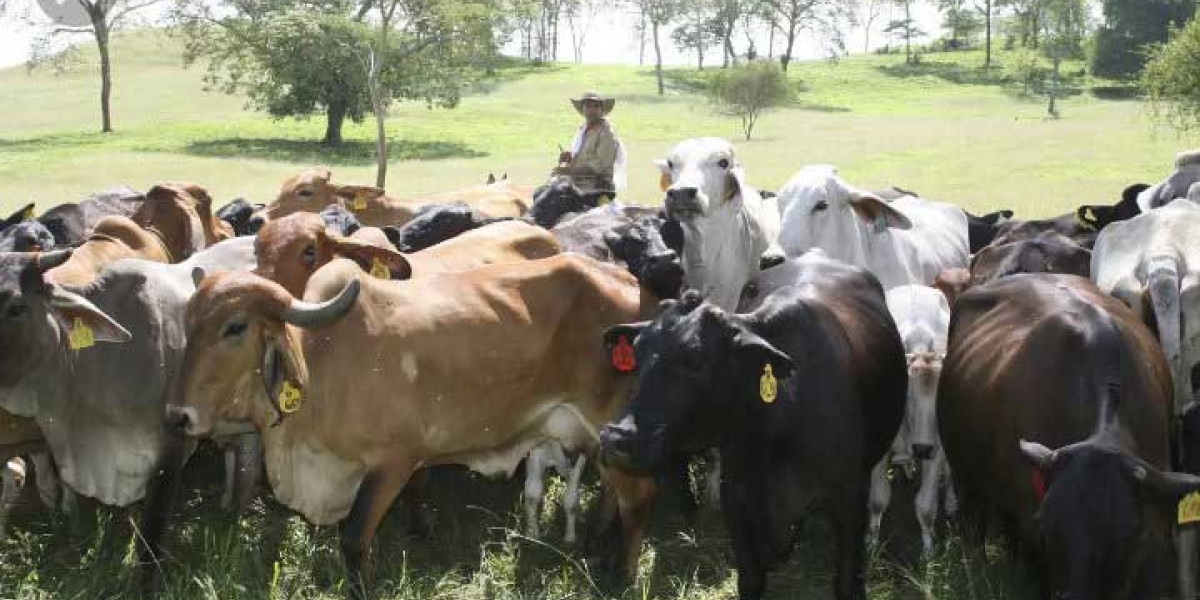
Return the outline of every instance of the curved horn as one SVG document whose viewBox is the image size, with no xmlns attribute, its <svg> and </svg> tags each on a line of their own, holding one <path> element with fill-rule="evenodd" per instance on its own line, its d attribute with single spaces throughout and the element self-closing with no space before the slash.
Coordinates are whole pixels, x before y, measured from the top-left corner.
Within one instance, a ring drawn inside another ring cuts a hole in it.
<svg viewBox="0 0 1200 600">
<path fill-rule="evenodd" d="M 37 254 L 34 260 L 34 266 L 40 273 L 44 273 L 49 270 L 64 264 L 71 256 L 73 251 L 72 249 L 66 249 L 50 252 Z"/>
<path fill-rule="evenodd" d="M 354 305 L 360 290 L 360 283 L 357 279 L 347 284 L 339 294 L 330 300 L 320 303 L 311 303 L 299 300 L 293 300 L 283 315 L 283 320 L 290 324 L 304 328 L 319 327 L 330 324 L 341 318 Z"/>
</svg>

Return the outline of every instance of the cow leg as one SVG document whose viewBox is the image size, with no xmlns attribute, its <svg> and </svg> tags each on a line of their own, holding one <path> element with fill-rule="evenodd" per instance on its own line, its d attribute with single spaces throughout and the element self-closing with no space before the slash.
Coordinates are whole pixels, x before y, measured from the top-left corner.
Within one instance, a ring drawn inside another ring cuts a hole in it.
<svg viewBox="0 0 1200 600">
<path fill-rule="evenodd" d="M 431 485 L 431 477 L 429 468 L 420 468 L 413 473 L 402 491 L 402 500 L 406 503 L 409 513 L 409 534 L 426 539 L 432 539 L 434 535 L 435 518 L 432 506 Z"/>
<path fill-rule="evenodd" d="M 769 567 L 768 560 L 765 555 L 770 537 L 760 524 L 766 513 L 763 503 L 762 489 L 752 489 L 746 485 L 737 485 L 727 482 L 723 485 L 724 497 L 723 513 L 730 533 L 737 573 L 738 600 L 758 600 L 764 595 Z"/>
<path fill-rule="evenodd" d="M 52 512 L 60 509 L 60 494 L 65 492 L 66 488 L 60 483 L 54 463 L 49 454 L 43 453 L 30 455 L 33 466 L 39 497 L 45 507 Z M 65 499 L 63 509 L 65 510 Z"/>
<path fill-rule="evenodd" d="M 1178 565 L 1178 595 L 1181 600 L 1194 600 L 1200 596 L 1198 588 L 1196 575 L 1197 563 L 1197 543 L 1200 538 L 1196 525 L 1178 527 L 1175 537 L 1175 542 Z"/>
<path fill-rule="evenodd" d="M 950 466 L 943 453 L 942 458 L 941 472 L 945 476 L 941 485 L 944 489 L 944 509 L 947 516 L 952 517 L 956 515 L 959 509 L 959 503 Z"/>
<path fill-rule="evenodd" d="M 581 453 L 576 460 L 568 479 L 564 500 L 564 509 L 566 520 L 566 530 L 564 538 L 564 542 L 571 545 L 575 544 L 577 539 L 576 532 L 576 523 L 580 507 L 580 490 L 582 477 L 586 466 L 587 460 L 586 454 Z"/>
<path fill-rule="evenodd" d="M 26 481 L 27 476 L 25 462 L 20 458 L 13 458 L 7 462 L 0 474 L 0 539 L 5 539 L 7 523 L 12 511 L 16 505 Z"/>
<path fill-rule="evenodd" d="M 232 444 L 225 447 L 223 451 L 224 471 L 224 488 L 220 502 L 221 509 L 227 511 L 234 511 L 234 494 L 236 486 L 238 461 L 237 460 L 237 450 Z"/>
<path fill-rule="evenodd" d="M 350 594 L 353 599 L 360 600 L 367 598 L 367 583 L 371 578 L 371 549 L 377 528 L 413 473 L 413 463 L 394 463 L 369 472 L 360 485 L 355 501 L 348 516 L 339 526 L 340 544 L 346 568 Z"/>
<path fill-rule="evenodd" d="M 879 536 L 883 517 L 890 503 L 891 495 L 890 483 L 887 478 L 891 454 L 887 453 L 871 471 L 868 503 L 869 513 L 869 526 L 866 541 L 873 546 L 879 543 Z"/>
<path fill-rule="evenodd" d="M 545 442 L 534 448 L 527 457 L 525 463 L 526 478 L 524 490 L 524 500 L 526 521 L 525 528 L 527 537 L 538 539 L 540 533 L 540 517 L 543 498 L 545 492 L 544 479 L 546 469 Z"/>
<path fill-rule="evenodd" d="M 621 528 L 621 546 L 616 556 L 619 567 L 618 575 L 624 578 L 625 582 L 631 583 L 636 580 L 642 540 L 657 491 L 657 485 L 652 477 L 635 476 L 611 468 L 604 474 L 612 485 L 617 499 Z"/>
<path fill-rule="evenodd" d="M 246 509 L 257 493 L 262 478 L 264 457 L 261 437 L 257 434 L 246 434 L 239 437 L 237 441 L 237 451 L 236 504 L 237 510 L 242 511 Z"/>
<path fill-rule="evenodd" d="M 915 498 L 915 513 L 921 529 L 923 551 L 927 557 L 932 553 L 934 529 L 938 512 L 938 494 L 940 486 L 940 476 L 941 466 L 945 462 L 944 454 L 939 451 L 937 456 L 925 463 L 921 473 L 920 487 Z M 876 527 L 873 513 L 871 526 Z"/>
<path fill-rule="evenodd" d="M 866 506 L 868 501 L 870 480 L 867 480 L 849 490 L 839 499 L 833 512 L 838 558 L 835 585 L 835 597 L 839 600 L 866 600 L 864 579 L 865 557 L 865 535 L 868 521 Z"/>
<path fill-rule="evenodd" d="M 722 470 L 720 453 L 716 450 L 711 450 L 708 454 L 708 469 L 706 481 L 706 500 L 711 510 L 718 510 L 720 507 Z"/>
</svg>

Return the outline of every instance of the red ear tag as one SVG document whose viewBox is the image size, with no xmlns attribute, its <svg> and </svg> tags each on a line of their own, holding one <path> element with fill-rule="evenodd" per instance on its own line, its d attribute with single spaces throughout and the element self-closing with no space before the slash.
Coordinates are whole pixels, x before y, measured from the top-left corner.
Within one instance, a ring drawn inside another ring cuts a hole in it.
<svg viewBox="0 0 1200 600">
<path fill-rule="evenodd" d="M 1031 483 L 1036 497 L 1039 502 L 1042 501 L 1046 493 L 1046 484 L 1044 476 L 1039 469 L 1034 469 L 1031 473 Z"/>
<path fill-rule="evenodd" d="M 636 367 L 636 361 L 633 348 L 626 336 L 620 336 L 612 352 L 612 365 L 618 372 L 627 373 L 634 371 Z"/>
</svg>

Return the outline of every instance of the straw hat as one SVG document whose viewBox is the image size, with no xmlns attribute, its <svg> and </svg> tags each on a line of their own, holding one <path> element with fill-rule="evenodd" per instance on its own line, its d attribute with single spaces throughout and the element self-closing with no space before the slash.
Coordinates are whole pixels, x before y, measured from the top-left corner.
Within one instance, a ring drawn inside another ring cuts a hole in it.
<svg viewBox="0 0 1200 600">
<path fill-rule="evenodd" d="M 614 108 L 616 100 L 612 98 L 604 98 L 599 93 L 590 91 L 583 94 L 580 98 L 570 99 L 574 107 L 582 116 L 584 113 L 584 103 L 587 101 L 596 101 L 601 103 L 601 110 L 602 116 L 607 116 Z"/>
</svg>

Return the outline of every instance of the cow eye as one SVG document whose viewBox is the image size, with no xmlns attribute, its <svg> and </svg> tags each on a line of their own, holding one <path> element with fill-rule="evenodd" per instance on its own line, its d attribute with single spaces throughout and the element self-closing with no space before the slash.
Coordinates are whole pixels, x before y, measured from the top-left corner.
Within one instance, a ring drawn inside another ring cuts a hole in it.
<svg viewBox="0 0 1200 600">
<path fill-rule="evenodd" d="M 822 211 L 828 209 L 828 204 L 826 200 L 821 200 L 813 207 L 812 212 L 814 213 Z"/>
<path fill-rule="evenodd" d="M 311 189 L 305 188 L 297 191 L 296 193 L 298 197 L 305 198 L 309 198 L 313 196 L 315 192 Z"/>
<path fill-rule="evenodd" d="M 730 165 L 730 163 L 728 159 L 722 159 L 718 162 L 718 166 L 723 169 L 728 169 Z"/>
<path fill-rule="evenodd" d="M 247 323 L 240 321 L 234 321 L 226 324 L 221 334 L 221 336 L 226 338 L 238 336 L 244 333 L 247 328 Z"/>
<path fill-rule="evenodd" d="M 20 301 L 14 300 L 8 307 L 5 314 L 10 318 L 17 318 L 24 314 L 26 307 L 24 303 Z"/>
<path fill-rule="evenodd" d="M 316 259 L 316 249 L 314 244 L 308 244 L 303 251 L 303 259 L 306 265 L 311 268 L 315 265 Z"/>
</svg>

